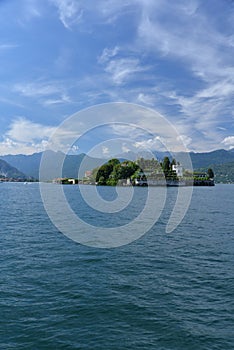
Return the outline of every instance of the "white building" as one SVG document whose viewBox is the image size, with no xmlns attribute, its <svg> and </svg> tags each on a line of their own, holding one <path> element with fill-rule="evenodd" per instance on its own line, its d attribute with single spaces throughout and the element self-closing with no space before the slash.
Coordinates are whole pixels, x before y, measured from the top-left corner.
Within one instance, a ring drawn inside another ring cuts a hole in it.
<svg viewBox="0 0 234 350">
<path fill-rule="evenodd" d="M 172 165 L 172 170 L 175 171 L 178 177 L 183 177 L 183 167 L 181 165 L 177 164 L 173 165 L 175 164 Z"/>
</svg>

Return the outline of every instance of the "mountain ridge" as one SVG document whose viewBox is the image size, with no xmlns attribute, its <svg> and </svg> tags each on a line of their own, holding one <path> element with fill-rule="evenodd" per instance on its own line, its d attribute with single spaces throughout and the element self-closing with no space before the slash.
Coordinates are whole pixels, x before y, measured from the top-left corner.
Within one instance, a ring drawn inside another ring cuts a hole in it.
<svg viewBox="0 0 234 350">
<path fill-rule="evenodd" d="M 0 178 L 4 179 L 4 178 L 20 180 L 26 180 L 27 178 L 27 177 L 24 173 L 20 171 L 15 167 L 11 166 L 9 163 L 2 159 L 0 159 Z"/>
<path fill-rule="evenodd" d="M 228 150 L 221 149 L 209 152 L 189 152 L 194 170 L 204 168 L 219 166 L 226 164 L 225 169 L 229 171 L 228 163 L 234 162 L 234 149 Z M 82 153 L 77 155 L 67 155 L 64 162 L 62 176 L 77 178 L 79 172 L 80 176 L 84 176 L 85 172 L 103 164 L 108 159 L 93 158 Z M 39 179 L 39 171 L 41 159 L 43 152 L 39 152 L 31 155 L 25 155 L 21 154 L 17 155 L 8 155 L 0 156 L 0 159 L 5 160 L 10 165 L 29 177 Z M 45 152 L 50 152 L 51 159 L 60 162 L 64 158 L 64 154 L 61 152 L 47 151 Z M 58 177 L 58 169 L 51 168 L 48 172 L 48 180 Z M 155 157 L 159 160 L 161 160 L 166 156 L 172 157 L 169 152 L 154 152 Z M 122 153 L 119 158 L 124 159 L 128 159 L 134 157 L 134 154 Z M 186 152 L 175 152 L 174 155 L 180 157 Z M 80 172 L 79 168 L 85 157 L 85 163 Z"/>
<path fill-rule="evenodd" d="M 67 155 L 65 158 L 62 171 L 62 176 L 65 177 L 77 178 L 79 173 L 82 178 L 85 174 L 85 170 L 91 170 L 95 167 L 99 166 L 104 163 L 102 159 L 94 158 L 88 156 L 83 153 L 78 155 Z M 25 155 L 21 154 L 17 155 L 8 155 L 0 156 L 0 158 L 6 161 L 11 165 L 18 169 L 19 171 L 24 172 L 27 176 L 32 177 L 35 179 L 39 179 L 40 175 L 39 173 L 40 169 L 40 163 L 42 158 L 43 152 L 39 152 L 31 155 Z M 55 167 L 48 169 L 47 177 L 42 180 L 51 180 L 55 178 L 59 177 L 60 170 L 57 168 L 58 164 L 62 164 L 64 158 L 64 154 L 60 151 L 56 152 L 52 151 L 45 151 L 50 159 L 51 157 L 51 164 L 55 163 Z M 83 166 L 80 171 L 79 169 L 84 159 L 85 161 Z M 86 166 L 88 168 L 83 168 Z"/>
</svg>

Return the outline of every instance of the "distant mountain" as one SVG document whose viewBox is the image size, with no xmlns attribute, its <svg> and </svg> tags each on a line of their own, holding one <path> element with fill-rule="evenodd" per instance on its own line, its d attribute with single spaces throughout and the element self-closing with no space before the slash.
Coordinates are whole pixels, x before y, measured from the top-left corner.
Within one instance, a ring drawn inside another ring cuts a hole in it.
<svg viewBox="0 0 234 350">
<path fill-rule="evenodd" d="M 234 162 L 234 149 L 228 151 L 221 149 L 216 151 L 199 153 L 190 152 L 192 163 L 195 170 L 202 168 L 206 169 L 210 167 L 215 170 L 217 165 L 222 166 L 216 169 L 230 169 L 230 167 L 221 167 L 225 164 Z M 87 156 L 83 153 L 78 155 L 67 155 L 64 162 L 62 176 L 76 178 L 78 177 L 78 171 L 85 157 L 85 162 L 80 170 L 80 177 L 84 176 L 86 170 L 90 170 L 104 163 L 104 160 Z M 31 155 L 11 155 L 1 156 L 1 158 L 20 171 L 30 177 L 37 179 L 39 179 L 39 170 L 42 153 L 35 153 Z M 48 168 L 47 177 L 45 180 L 50 180 L 59 176 L 59 170 L 56 166 L 56 164 L 60 164 L 64 156 L 65 155 L 61 152 L 46 151 L 51 160 L 52 167 Z M 119 155 L 120 160 L 128 159 L 131 160 L 136 160 L 140 155 L 145 157 L 150 156 L 149 153 L 135 154 L 133 152 L 130 152 Z M 156 159 L 162 160 L 166 156 L 170 156 L 170 153 L 166 152 L 155 152 Z M 182 158 L 183 153 L 175 153 L 175 157 Z"/>
<path fill-rule="evenodd" d="M 17 168 L 20 171 L 24 173 L 28 176 L 33 178 L 38 179 L 39 169 L 41 158 L 42 153 L 35 153 L 31 155 L 21 155 L 23 154 L 16 155 L 9 155 L 1 156 L 1 159 L 5 160 L 7 162 L 12 166 Z"/>
<path fill-rule="evenodd" d="M 22 180 L 26 180 L 27 178 L 27 176 L 23 173 L 21 172 L 17 169 L 9 164 L 4 160 L 0 159 L 0 177 L 7 178 L 18 179 Z"/>
<path fill-rule="evenodd" d="M 213 165 L 220 165 L 232 162 L 234 162 L 234 149 L 229 150 L 229 151 L 221 149 L 219 150 L 218 150 L 206 153 L 195 153 L 191 152 L 190 154 L 194 170 L 195 169 L 202 167 L 210 167 Z"/>
<path fill-rule="evenodd" d="M 41 178 L 43 180 L 51 180 L 61 176 L 60 166 L 63 164 L 62 173 L 62 177 L 78 178 L 82 178 L 85 176 L 85 172 L 93 169 L 102 165 L 104 161 L 102 159 L 94 158 L 88 156 L 84 154 L 74 155 L 65 155 L 61 152 L 46 151 L 47 155 L 48 164 L 52 166 L 46 169 L 46 175 Z M 38 178 L 39 176 L 39 168 L 38 171 Z M 63 162 L 64 159 L 64 164 Z"/>
<path fill-rule="evenodd" d="M 228 163 L 234 161 L 234 149 L 229 150 L 229 151 L 221 149 L 215 151 L 209 152 L 197 153 L 193 152 L 189 152 L 193 166 L 194 170 L 195 169 L 206 167 L 206 168 L 212 166 L 210 165 L 215 165 Z M 150 158 L 151 157 L 150 153 L 145 153 L 136 154 L 132 152 L 128 152 L 120 155 L 119 157 L 122 159 L 136 160 L 139 157 L 144 157 L 145 154 L 148 154 Z M 154 156 L 159 160 L 163 160 L 165 156 L 167 156 L 171 159 L 171 154 L 168 152 L 153 152 Z M 179 158 L 183 159 L 184 152 L 176 152 L 178 153 L 174 153 L 175 158 Z"/>
<path fill-rule="evenodd" d="M 63 165 L 62 176 L 65 177 L 77 178 L 79 169 L 80 169 L 80 177 L 84 176 L 85 172 L 103 164 L 103 160 L 96 158 L 89 157 L 84 154 L 77 155 L 67 155 Z M 39 180 L 39 174 L 40 164 L 43 152 L 39 153 L 35 153 L 31 155 L 7 155 L 0 157 L 10 164 L 26 174 L 28 176 Z M 47 177 L 43 180 L 51 180 L 55 178 L 59 177 L 59 170 L 57 165 L 61 163 L 65 155 L 62 152 L 46 151 L 48 156 L 51 161 L 51 166 L 47 170 Z M 82 167 L 80 167 L 84 158 L 85 161 Z"/>
<path fill-rule="evenodd" d="M 215 182 L 218 183 L 234 183 L 234 162 L 228 162 L 230 163 L 225 163 L 220 165 L 214 164 L 210 166 L 213 170 L 215 175 Z M 205 171 L 208 169 L 200 168 L 199 171 Z"/>
</svg>

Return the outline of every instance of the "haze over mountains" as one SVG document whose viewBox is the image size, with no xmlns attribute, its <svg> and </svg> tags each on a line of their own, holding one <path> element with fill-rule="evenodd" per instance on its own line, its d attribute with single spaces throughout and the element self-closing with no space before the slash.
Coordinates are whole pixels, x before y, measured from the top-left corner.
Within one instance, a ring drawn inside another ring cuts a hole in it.
<svg viewBox="0 0 234 350">
<path fill-rule="evenodd" d="M 228 150 L 219 149 L 211 152 L 203 153 L 197 153 L 191 152 L 190 155 L 194 169 L 206 169 L 210 167 L 214 168 L 215 172 L 221 176 L 220 181 L 225 181 L 229 182 L 234 181 L 234 149 Z M 39 180 L 39 171 L 42 152 L 40 153 L 35 153 L 31 155 L 10 155 L 0 156 L 2 160 L 0 171 L 2 167 L 7 165 L 3 161 L 7 162 L 9 166 L 14 167 L 15 170 L 10 172 L 12 175 L 15 171 L 15 176 L 23 176 L 24 174 L 28 177 L 32 177 Z M 88 157 L 84 154 L 80 154 L 78 155 L 67 155 L 64 162 L 62 176 L 77 178 L 79 170 L 79 176 L 83 177 L 86 170 L 91 170 L 96 167 L 101 165 L 105 161 L 102 159 Z M 54 164 L 61 163 L 64 156 L 64 154 L 60 152 L 46 151 L 48 157 L 51 157 L 51 164 L 56 163 Z M 59 171 L 53 166 L 47 171 L 47 179 L 43 180 L 50 180 L 59 176 Z M 119 156 L 124 159 L 136 159 L 137 155 L 125 153 Z M 154 153 L 157 159 L 161 160 L 170 153 Z M 80 170 L 78 169 L 85 157 L 85 163 Z"/>
</svg>

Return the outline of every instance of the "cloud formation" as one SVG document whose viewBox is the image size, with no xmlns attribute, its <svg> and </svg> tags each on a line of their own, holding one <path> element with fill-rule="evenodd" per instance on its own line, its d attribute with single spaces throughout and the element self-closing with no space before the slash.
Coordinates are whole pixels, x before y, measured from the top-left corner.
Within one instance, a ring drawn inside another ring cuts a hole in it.
<svg viewBox="0 0 234 350">
<path fill-rule="evenodd" d="M 59 15 L 59 17 L 61 21 L 66 29 L 71 29 L 73 25 L 77 25 L 80 21 L 82 17 L 83 12 L 78 1 L 74 0 L 51 0 L 51 4 L 52 2 L 57 8 Z"/>
<path fill-rule="evenodd" d="M 40 123 L 46 127 L 49 119 L 52 124 L 76 112 L 75 107 L 81 109 L 95 104 L 118 101 L 137 103 L 148 106 L 164 115 L 178 130 L 187 146 L 194 151 L 210 150 L 222 147 L 229 148 L 234 129 L 233 97 L 234 93 L 234 69 L 233 65 L 234 49 L 234 8 L 230 1 L 214 0 L 180 0 L 176 2 L 168 0 L 135 0 L 122 2 L 118 0 L 101 0 L 97 2 L 69 0 L 26 0 L 22 6 L 19 1 L 14 9 L 18 14 L 17 19 L 0 15 L 0 21 L 5 40 L 0 45 L 0 52 L 3 62 L 1 69 L 3 76 L 0 86 L 1 100 L 4 106 L 1 116 L 5 120 L 11 120 L 16 115 L 28 115 L 28 111 L 32 112 L 31 121 L 36 104 L 36 113 L 42 117 Z M 9 2 L 4 9 L 12 13 L 13 5 Z M 10 130 L 12 125 L 7 125 Z"/>
<path fill-rule="evenodd" d="M 229 149 L 230 149 L 234 148 L 234 136 L 228 136 L 227 138 L 226 136 L 222 142 L 224 145 L 229 147 Z"/>
<path fill-rule="evenodd" d="M 0 154 L 18 154 L 20 153 L 25 154 L 32 154 L 32 153 L 44 151 L 48 145 L 48 141 L 50 137 L 56 128 L 39 124 L 26 119 L 26 118 L 21 117 L 16 119 L 11 123 L 9 128 L 5 134 L 4 134 L 0 143 Z"/>
</svg>

